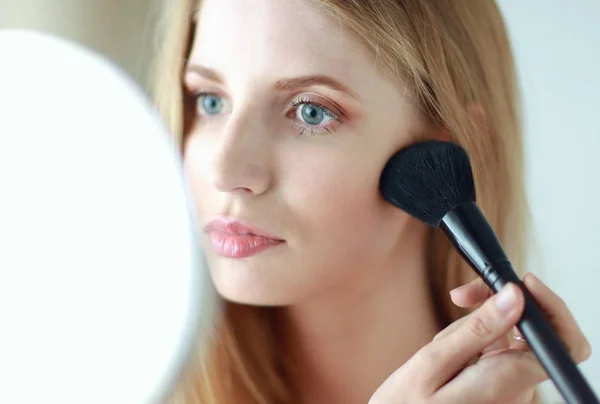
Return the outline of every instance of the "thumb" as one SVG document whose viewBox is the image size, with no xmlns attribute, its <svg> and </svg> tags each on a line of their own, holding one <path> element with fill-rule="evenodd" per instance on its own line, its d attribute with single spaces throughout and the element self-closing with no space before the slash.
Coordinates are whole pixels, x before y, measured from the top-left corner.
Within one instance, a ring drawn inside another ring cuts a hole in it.
<svg viewBox="0 0 600 404">
<path fill-rule="evenodd" d="M 426 385 L 431 394 L 445 384 L 464 368 L 469 362 L 489 345 L 502 336 L 507 334 L 518 321 L 524 309 L 524 297 L 521 290 L 514 284 L 508 283 L 501 291 L 490 298 L 453 332 L 444 337 L 429 344 L 423 353 L 435 359 L 435 371 L 427 372 L 430 379 Z"/>
</svg>

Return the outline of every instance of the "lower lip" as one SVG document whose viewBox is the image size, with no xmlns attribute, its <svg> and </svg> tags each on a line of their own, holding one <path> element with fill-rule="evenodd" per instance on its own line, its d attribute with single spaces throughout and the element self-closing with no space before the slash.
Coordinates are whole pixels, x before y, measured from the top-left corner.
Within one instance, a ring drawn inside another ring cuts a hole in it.
<svg viewBox="0 0 600 404">
<path fill-rule="evenodd" d="M 209 234 L 212 250 L 219 255 L 228 258 L 246 258 L 283 243 L 283 241 L 252 235 L 243 235 L 214 231 Z"/>
</svg>

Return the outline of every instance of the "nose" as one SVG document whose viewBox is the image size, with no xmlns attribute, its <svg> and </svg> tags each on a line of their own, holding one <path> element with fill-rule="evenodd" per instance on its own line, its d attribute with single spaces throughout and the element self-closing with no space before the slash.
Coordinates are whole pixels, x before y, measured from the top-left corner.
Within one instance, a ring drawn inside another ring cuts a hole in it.
<svg viewBox="0 0 600 404">
<path fill-rule="evenodd" d="M 212 182 L 214 187 L 221 192 L 241 192 L 261 195 L 268 191 L 271 186 L 272 180 L 271 154 L 272 146 L 265 125 L 250 114 L 232 115 L 228 121 L 220 138 L 213 157 L 212 166 Z"/>
</svg>

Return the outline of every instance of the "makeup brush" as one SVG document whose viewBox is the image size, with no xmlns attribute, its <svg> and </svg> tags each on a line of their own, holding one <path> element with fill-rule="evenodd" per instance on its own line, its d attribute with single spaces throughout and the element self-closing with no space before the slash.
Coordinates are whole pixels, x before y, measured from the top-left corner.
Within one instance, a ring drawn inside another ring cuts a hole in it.
<svg viewBox="0 0 600 404">
<path fill-rule="evenodd" d="M 434 228 L 440 228 L 462 256 L 493 291 L 498 292 L 506 283 L 513 282 L 522 289 L 525 297 L 525 308 L 517 327 L 567 403 L 572 404 L 598 404 L 598 399 L 541 310 L 516 274 L 495 233 L 476 203 L 476 195 L 470 160 L 465 150 L 455 143 L 438 141 L 425 141 L 406 147 L 391 157 L 383 170 L 380 181 L 380 189 L 385 200 Z"/>
</svg>

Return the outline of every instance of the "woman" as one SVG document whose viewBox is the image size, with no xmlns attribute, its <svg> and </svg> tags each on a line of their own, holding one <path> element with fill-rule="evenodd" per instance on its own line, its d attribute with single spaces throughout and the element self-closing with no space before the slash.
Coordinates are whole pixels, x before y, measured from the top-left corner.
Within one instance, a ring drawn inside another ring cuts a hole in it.
<svg viewBox="0 0 600 404">
<path fill-rule="evenodd" d="M 444 139 L 462 144 L 471 155 L 480 204 L 516 264 L 523 262 L 525 207 L 514 68 L 505 28 L 494 0 L 206 0 L 168 0 L 164 20 L 164 42 L 157 58 L 156 103 L 180 142 L 199 217 L 212 279 L 224 302 L 209 344 L 203 345 L 184 376 L 175 403 L 368 403 L 491 403 L 532 402 L 536 385 L 546 377 L 525 343 L 508 337 L 523 308 L 523 296 L 513 285 L 494 297 L 470 271 L 440 234 L 383 201 L 378 191 L 379 174 L 390 156 L 400 148 L 423 139 Z M 561 300 L 530 274 L 524 281 L 543 306 L 578 362 L 589 357 L 589 345 Z M 464 317 L 472 308 L 484 302 L 479 309 Z"/>
</svg>

